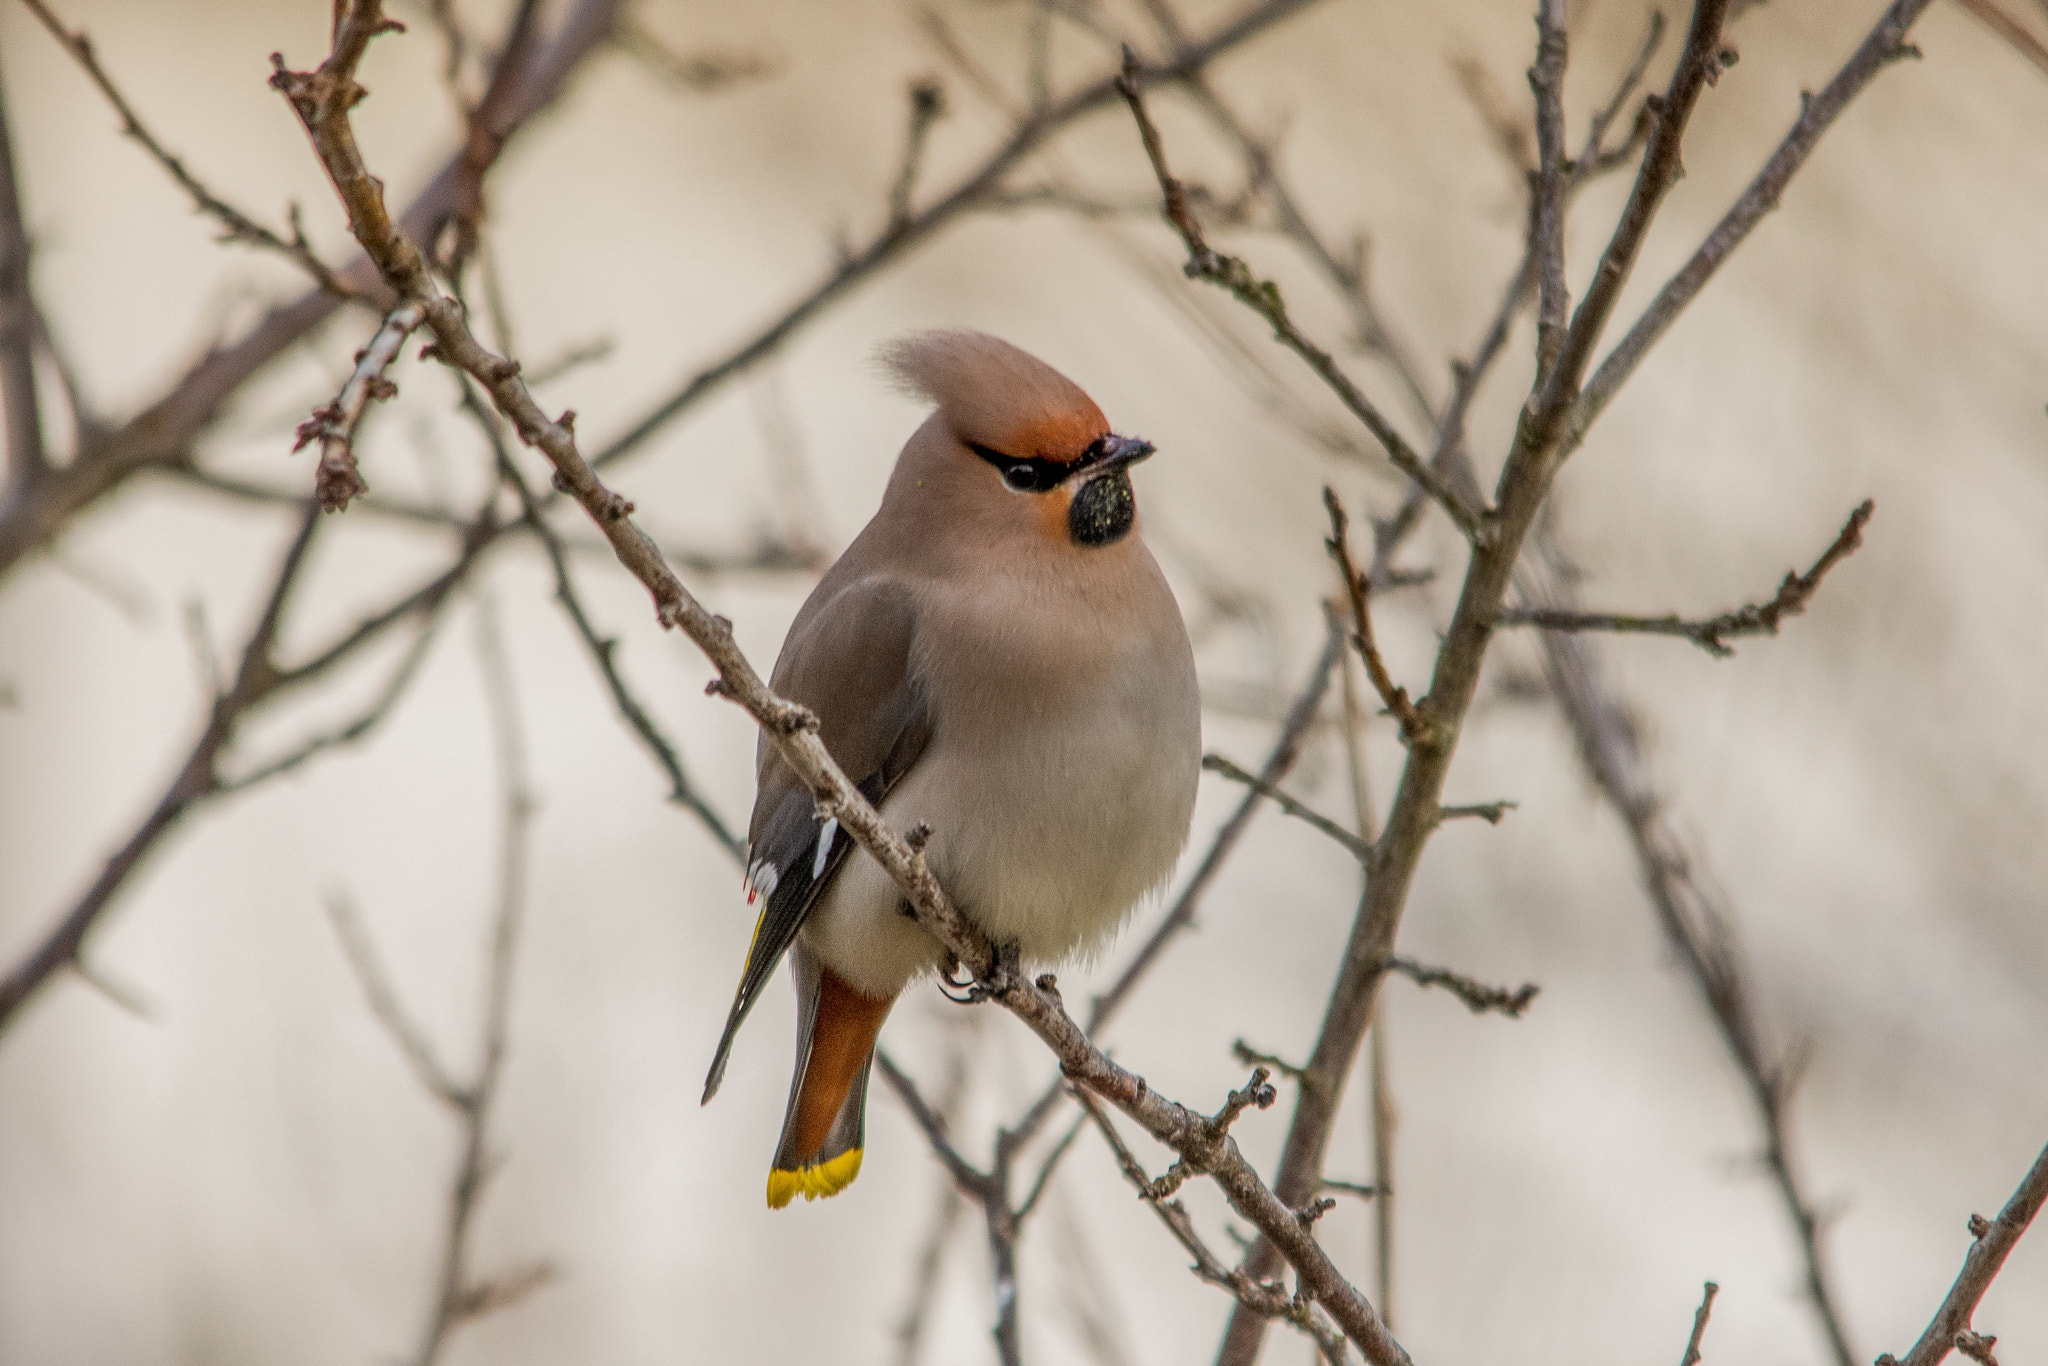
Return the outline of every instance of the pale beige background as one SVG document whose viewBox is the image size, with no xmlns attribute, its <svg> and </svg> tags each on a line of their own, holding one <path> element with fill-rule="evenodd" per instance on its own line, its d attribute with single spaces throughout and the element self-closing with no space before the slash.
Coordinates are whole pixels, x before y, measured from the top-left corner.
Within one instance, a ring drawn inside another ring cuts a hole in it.
<svg viewBox="0 0 2048 1366">
<path fill-rule="evenodd" d="M 1844 120 L 1772 218 L 1658 351 L 1559 484 L 1563 531 L 1601 604 L 1706 613 L 1765 592 L 1866 494 L 1879 503 L 1869 542 L 1785 635 L 1719 663 L 1678 642 L 1612 642 L 1609 672 L 1646 711 L 1658 773 L 1741 917 L 1767 1018 L 1815 1049 L 1797 1112 L 1812 1186 L 1841 1212 L 1830 1237 L 1851 1330 L 1866 1355 L 1909 1345 L 1961 1261 L 1966 1214 L 1995 1207 L 2048 1135 L 2048 633 L 2047 81 L 1953 7 L 1937 4 L 1916 36 L 1928 59 L 1887 73 Z M 0 1042 L 0 1363 L 369 1363 L 407 1348 L 425 1314 L 455 1133 L 369 1019 L 319 907 L 331 888 L 353 893 L 434 1036 L 468 1056 L 495 804 L 467 627 L 456 623 L 398 715 L 366 746 L 206 813 L 170 839 L 92 942 L 93 958 L 152 1004 L 145 1021 L 64 980 Z M 458 1338 L 452 1361 L 886 1361 L 939 1174 L 895 1103 L 877 1095 L 865 1174 L 845 1198 L 770 1215 L 759 1193 L 788 1078 L 788 995 L 779 984 L 744 1036 L 719 1103 L 695 1098 L 751 925 L 729 865 L 660 794 L 522 550 L 487 576 L 509 623 L 544 805 L 482 1264 L 550 1258 L 561 1282 Z M 1470 728 L 1450 796 L 1520 802 L 1504 826 L 1447 829 L 1428 856 L 1402 939 L 1412 954 L 1545 991 L 1518 1025 L 1394 983 L 1389 1004 L 1402 1123 L 1399 1330 L 1423 1363 L 1676 1360 L 1704 1278 L 1721 1282 L 1710 1360 L 1817 1362 L 1782 1213 L 1751 1167 L 1753 1120 L 1698 1003 L 1657 936 L 1616 824 L 1581 776 L 1552 711 L 1495 695 Z M 1219 700 L 1296 679 L 1317 642 L 1319 484 L 1386 506 L 1395 485 L 1327 461 L 1262 411 L 1096 230 L 1044 213 L 963 223 L 808 328 L 782 358 L 659 437 L 617 480 L 666 535 L 730 546 L 778 517 L 754 390 L 787 394 L 835 545 L 858 530 L 917 411 L 876 381 L 869 349 L 904 328 L 961 324 L 996 330 L 1058 363 L 1164 453 L 1139 476 L 1147 524 L 1187 602 L 1204 576 L 1267 599 L 1271 629 L 1224 628 L 1203 645 L 1204 682 Z M 493 215 L 524 354 L 608 335 L 618 350 L 549 392 L 601 436 L 811 286 L 841 225 L 870 232 L 898 155 L 903 81 L 939 66 L 901 5 L 648 5 L 679 43 L 756 47 L 782 62 L 775 78 L 710 99 L 673 95 L 617 56 L 602 58 L 494 178 Z M 0 960 L 21 953 L 152 800 L 200 714 L 181 605 L 201 596 L 218 640 L 237 640 L 282 543 L 277 517 L 140 484 L 70 531 L 60 549 L 140 600 L 130 616 L 46 557 L 0 588 Z M 1226 86 L 1263 122 L 1287 124 L 1286 162 L 1332 234 L 1369 227 L 1382 300 L 1434 372 L 1475 337 L 1516 248 L 1519 197 L 1449 69 L 1474 57 L 1520 107 L 1533 29 L 1524 4 L 1417 5 L 1329 2 L 1228 66 Z M 281 267 L 217 246 L 42 33 L 8 5 L 0 41 L 42 292 L 97 398 L 126 412 L 206 339 L 295 282 Z M 1112 1033 L 1117 1055 L 1177 1098 L 1210 1104 L 1239 1079 L 1229 1040 L 1305 1050 L 1355 894 L 1342 851 L 1268 813 L 1184 940 Z M 273 48 L 306 65 L 322 51 L 325 3 L 67 0 L 137 101 L 212 182 L 268 217 L 299 197 L 320 243 L 338 250 L 340 221 L 286 108 L 262 84 Z M 1086 1139 L 1024 1246 L 1027 1350 L 1038 1361 L 1078 1357 L 1077 1317 L 1104 1303 L 1126 1361 L 1206 1360 L 1225 1310 Z M 1630 298 L 1679 260 L 1879 9 L 1876 0 L 1777 1 L 1741 21 L 1741 62 L 1704 101 L 1680 185 Z M 751 731 L 620 573 L 584 561 L 584 590 L 715 804 L 737 822 L 750 799 Z M 379 43 L 359 126 L 401 197 L 446 146 L 452 127 L 425 35 Z M 255 387 L 208 452 L 226 466 L 298 479 L 288 428 L 326 395 L 368 326 L 350 318 Z M 324 542 L 292 639 L 312 640 L 444 554 L 440 544 L 355 513 Z M 370 481 L 394 492 L 481 478 L 440 376 L 409 364 L 370 441 Z M 2048 1233 L 2035 1231 L 1983 1307 L 2008 1362 L 2048 1359 Z M 984 1248 L 963 1225 L 928 1360 L 988 1360 Z M 975 1134 L 1050 1074 L 1044 1053 L 1004 1017 L 983 1018 Z M 697 585 L 765 665 L 805 584 L 738 578 Z M 1634 43 L 1642 10 L 1611 0 L 1575 8 L 1576 120 Z M 1065 165 L 1102 190 L 1145 189 L 1128 121 L 1109 113 L 1062 143 Z M 928 1074 L 959 1011 L 923 991 L 896 1013 L 887 1041 Z M 1447 602 L 1436 590 L 1384 615 L 1395 669 L 1418 681 Z M 1006 77 L 1017 70 L 1023 8 L 970 2 L 947 13 Z M 997 125 L 957 83 L 928 184 L 976 160 Z M 1337 322 L 1277 241 L 1245 239 L 1326 336 Z M 1322 1226 L 1340 1262 L 1369 1277 L 1368 1223 L 1347 1205 Z M 1270 726 L 1216 708 L 1207 744 L 1250 761 Z M 1514 367 L 1478 416 L 1479 450 L 1498 452 L 1512 418 Z M 1342 813 L 1342 766 L 1319 748 L 1299 788 Z M 253 738 L 278 744 L 347 709 L 328 694 Z M 1595 253 L 1620 184 L 1588 196 L 1575 259 Z M 1182 161 L 1223 177 L 1192 119 L 1167 110 Z M 1245 1120 L 1239 1140 L 1270 1161 L 1285 1125 L 1278 1111 Z M 1331 1172 L 1362 1175 L 1363 1120 L 1348 1117 Z M 1165 230 L 1138 221 L 1120 239 L 1170 267 Z M 1062 77 L 1092 76 L 1101 58 L 1081 42 L 1062 50 Z M 1234 794 L 1205 789 L 1203 829 Z"/>
</svg>

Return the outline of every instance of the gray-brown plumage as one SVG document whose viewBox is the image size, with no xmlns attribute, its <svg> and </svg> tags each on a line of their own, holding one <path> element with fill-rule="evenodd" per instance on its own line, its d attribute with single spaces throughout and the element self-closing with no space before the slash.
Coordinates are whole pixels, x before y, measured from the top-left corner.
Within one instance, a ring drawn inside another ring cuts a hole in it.
<svg viewBox="0 0 2048 1366">
<path fill-rule="evenodd" d="M 821 580 L 794 621 L 771 679 L 778 692 L 817 711 L 826 748 L 898 829 L 928 823 L 930 864 L 965 913 L 998 942 L 1015 942 L 1024 960 L 1049 964 L 1101 946 L 1143 896 L 1166 879 L 1187 836 L 1199 767 L 1199 708 L 1191 649 L 1173 596 L 1140 537 L 1127 467 L 1152 452 L 1148 444 L 1112 434 L 1098 407 L 1073 383 L 1012 345 L 975 332 L 939 332 L 910 337 L 884 352 L 894 376 L 937 407 L 901 452 L 878 513 Z M 810 796 L 764 738 L 757 755 L 757 797 L 749 833 L 749 884 L 766 902 L 704 1096 L 717 1090 L 736 1030 L 783 954 L 792 948 L 799 1001 L 799 1059 L 768 1193 L 771 1205 L 838 1192 L 858 1173 L 867 1070 L 886 1010 L 908 982 L 939 965 L 941 949 L 905 912 L 891 879 L 832 824 L 818 825 Z"/>
</svg>

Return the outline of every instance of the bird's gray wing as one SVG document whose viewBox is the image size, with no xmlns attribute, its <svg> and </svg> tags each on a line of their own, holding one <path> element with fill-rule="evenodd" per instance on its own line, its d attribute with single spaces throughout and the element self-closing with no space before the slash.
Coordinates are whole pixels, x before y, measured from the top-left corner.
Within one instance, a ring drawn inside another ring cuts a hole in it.
<svg viewBox="0 0 2048 1366">
<path fill-rule="evenodd" d="M 819 735 L 830 754 L 870 801 L 878 805 L 921 756 L 933 731 L 925 694 L 911 667 L 918 608 L 909 589 L 890 581 L 865 577 L 833 592 L 828 577 L 822 597 L 806 605 L 780 655 L 771 681 L 778 694 L 812 709 L 820 719 Z M 810 793 L 764 736 L 757 759 L 757 796 L 750 824 L 748 848 L 750 901 L 757 894 L 764 902 L 741 979 L 706 1084 L 703 1099 L 708 1102 L 720 1084 L 735 1034 L 803 923 L 854 844 L 834 821 L 821 826 Z"/>
</svg>

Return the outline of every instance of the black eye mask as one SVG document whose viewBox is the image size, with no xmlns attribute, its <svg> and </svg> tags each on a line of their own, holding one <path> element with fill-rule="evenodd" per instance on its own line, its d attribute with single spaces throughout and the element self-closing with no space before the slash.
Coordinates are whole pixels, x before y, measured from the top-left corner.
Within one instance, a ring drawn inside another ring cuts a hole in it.
<svg viewBox="0 0 2048 1366">
<path fill-rule="evenodd" d="M 968 447 L 979 457 L 997 468 L 1009 488 L 1023 492 L 1043 493 L 1057 487 L 1074 468 L 1073 463 L 1056 462 L 1042 457 L 1023 458 L 1011 456 L 979 443 L 967 442 Z"/>
<path fill-rule="evenodd" d="M 1093 547 L 1114 543 L 1128 533 L 1135 521 L 1135 498 L 1125 466 L 1134 456 L 1123 454 L 1143 445 L 1107 434 L 1092 444 L 1077 461 L 1057 462 L 1041 457 L 1017 458 L 976 442 L 965 443 L 975 454 L 999 470 L 1007 487 L 1020 492 L 1045 493 L 1079 473 L 1085 476 L 1090 466 L 1110 462 L 1110 468 L 1084 481 L 1075 492 L 1069 512 L 1069 534 L 1077 544 Z"/>
</svg>

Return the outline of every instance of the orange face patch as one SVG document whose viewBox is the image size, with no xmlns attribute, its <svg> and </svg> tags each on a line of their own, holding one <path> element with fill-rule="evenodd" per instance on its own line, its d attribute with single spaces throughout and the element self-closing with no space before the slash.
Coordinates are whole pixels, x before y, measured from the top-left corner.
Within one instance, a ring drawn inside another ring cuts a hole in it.
<svg viewBox="0 0 2048 1366">
<path fill-rule="evenodd" d="M 1034 510 L 1041 533 L 1055 543 L 1063 545 L 1070 543 L 1069 519 L 1072 501 L 1072 491 L 1067 485 L 1063 485 L 1045 493 L 1034 496 Z"/>
</svg>

